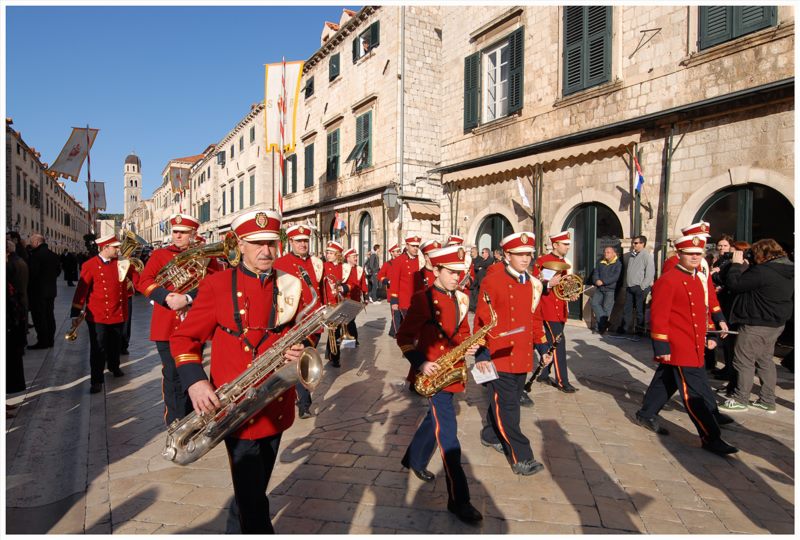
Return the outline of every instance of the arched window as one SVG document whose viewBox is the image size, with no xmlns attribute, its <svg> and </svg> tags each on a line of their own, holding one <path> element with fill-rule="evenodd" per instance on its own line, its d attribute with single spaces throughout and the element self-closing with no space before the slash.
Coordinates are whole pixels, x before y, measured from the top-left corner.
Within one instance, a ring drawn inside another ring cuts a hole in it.
<svg viewBox="0 0 800 540">
<path fill-rule="evenodd" d="M 500 247 L 500 242 L 504 237 L 514 233 L 514 230 L 511 224 L 505 217 L 500 214 L 493 214 L 488 216 L 484 219 L 479 227 L 475 243 L 480 251 L 485 248 L 489 248 L 492 252 Z"/>
<path fill-rule="evenodd" d="M 370 214 L 368 212 L 364 212 L 359 223 L 359 265 L 363 266 L 364 263 L 368 255 L 372 245 L 372 222 Z"/>
</svg>

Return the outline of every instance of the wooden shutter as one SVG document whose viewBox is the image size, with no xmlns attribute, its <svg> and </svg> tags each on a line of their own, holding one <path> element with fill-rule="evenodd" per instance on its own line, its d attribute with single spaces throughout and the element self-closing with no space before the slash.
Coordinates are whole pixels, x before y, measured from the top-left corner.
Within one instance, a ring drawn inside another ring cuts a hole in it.
<svg viewBox="0 0 800 540">
<path fill-rule="evenodd" d="M 477 126 L 479 122 L 480 92 L 480 52 L 471 55 L 465 58 L 464 81 L 464 131 L 467 131 Z"/>
<path fill-rule="evenodd" d="M 513 32 L 509 38 L 509 90 L 508 113 L 511 114 L 521 110 L 523 105 L 524 89 L 524 26 Z"/>
<path fill-rule="evenodd" d="M 369 28 L 369 41 L 370 47 L 369 45 L 370 50 L 371 50 L 378 46 L 380 42 L 380 28 L 379 21 L 375 21 Z"/>
<path fill-rule="evenodd" d="M 733 35 L 733 6 L 699 6 L 699 38 L 698 49 L 701 50 L 732 39 Z"/>
<path fill-rule="evenodd" d="M 777 18 L 777 6 L 733 6 L 734 16 L 734 37 L 741 36 L 776 24 Z"/>
<path fill-rule="evenodd" d="M 586 88 L 610 81 L 611 61 L 611 28 L 612 6 L 592 6 L 584 8 L 586 15 L 586 77 L 584 87 Z"/>
<path fill-rule="evenodd" d="M 359 57 L 359 43 L 360 41 L 359 36 L 356 36 L 352 43 L 352 60 L 354 64 L 358 61 Z"/>
<path fill-rule="evenodd" d="M 337 54 L 331 56 L 329 63 L 329 81 L 333 80 L 340 74 L 339 65 L 340 56 L 338 52 Z"/>
<path fill-rule="evenodd" d="M 579 6 L 565 6 L 564 11 L 564 86 L 563 94 L 567 95 L 581 89 L 583 80 L 583 44 L 584 26 L 583 7 Z"/>
<path fill-rule="evenodd" d="M 305 147 L 304 161 L 305 169 L 304 187 L 309 187 L 313 186 L 314 182 L 314 146 L 315 145 L 311 144 Z"/>
<path fill-rule="evenodd" d="M 293 193 L 297 192 L 297 157 L 295 153 L 294 155 L 290 156 L 289 160 L 291 163 L 291 192 Z"/>
</svg>

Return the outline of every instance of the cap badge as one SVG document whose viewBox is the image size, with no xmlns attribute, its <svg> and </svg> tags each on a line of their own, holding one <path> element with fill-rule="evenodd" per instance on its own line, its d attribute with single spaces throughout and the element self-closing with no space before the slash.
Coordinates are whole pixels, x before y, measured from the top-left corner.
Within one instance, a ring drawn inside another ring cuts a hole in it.
<svg viewBox="0 0 800 540">
<path fill-rule="evenodd" d="M 301 226 L 299 229 L 299 233 L 301 234 L 305 234 L 305 229 Z"/>
<path fill-rule="evenodd" d="M 527 244 L 529 239 L 528 235 L 524 233 L 520 236 L 520 240 L 523 244 Z"/>
<path fill-rule="evenodd" d="M 258 212 L 255 217 L 255 221 L 257 226 L 262 229 L 265 228 L 268 222 L 268 218 L 266 214 L 263 212 Z"/>
<path fill-rule="evenodd" d="M 182 222 L 182 218 L 180 214 L 178 214 L 175 218 L 175 222 L 176 224 L 180 224 Z"/>
<path fill-rule="evenodd" d="M 459 249 L 458 252 L 458 256 L 459 260 L 464 260 L 465 256 L 465 250 L 463 249 Z"/>
<path fill-rule="evenodd" d="M 695 237 L 692 238 L 692 243 L 694 246 L 698 246 L 700 243 L 700 242 L 699 238 L 695 236 Z"/>
<path fill-rule="evenodd" d="M 700 228 L 702 232 L 707 232 L 708 230 L 708 228 L 706 224 L 704 223 L 702 223 Z"/>
</svg>

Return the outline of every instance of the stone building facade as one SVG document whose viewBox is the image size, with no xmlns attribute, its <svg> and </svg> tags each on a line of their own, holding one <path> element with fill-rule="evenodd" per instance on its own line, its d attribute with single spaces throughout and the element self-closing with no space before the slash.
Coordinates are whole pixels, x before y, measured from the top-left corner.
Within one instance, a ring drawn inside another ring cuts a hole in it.
<svg viewBox="0 0 800 540">
<path fill-rule="evenodd" d="M 439 119 L 442 162 L 430 172 L 440 175 L 443 187 L 442 231 L 464 235 L 469 243 L 493 248 L 506 233 L 533 228 L 541 251 L 548 233 L 569 229 L 573 231 L 572 261 L 576 271 L 588 274 L 605 245 L 628 248 L 627 239 L 636 234 L 646 235 L 660 262 L 682 226 L 704 219 L 711 222 L 714 235 L 728 233 L 748 241 L 771 235 L 793 250 L 794 170 L 794 20 L 792 7 L 620 6 L 535 6 L 514 7 L 442 7 L 441 86 L 444 99 Z M 635 188 L 638 177 L 634 155 L 646 180 L 640 196 Z M 582 316 L 577 302 L 572 316 Z"/>
<path fill-rule="evenodd" d="M 7 117 L 6 122 L 6 205 L 7 231 L 17 231 L 25 241 L 34 233 L 43 234 L 51 250 L 60 254 L 66 249 L 75 252 L 85 251 L 84 235 L 90 232 L 88 211 L 64 189 L 64 184 L 48 175 L 48 164 L 42 162 L 40 153 L 26 143 L 19 131 L 12 129 L 13 121 Z"/>
</svg>

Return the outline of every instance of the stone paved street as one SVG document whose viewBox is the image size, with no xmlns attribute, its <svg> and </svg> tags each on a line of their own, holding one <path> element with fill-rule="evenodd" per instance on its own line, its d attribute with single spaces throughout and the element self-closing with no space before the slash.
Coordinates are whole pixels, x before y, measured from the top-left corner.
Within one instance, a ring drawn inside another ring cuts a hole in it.
<svg viewBox="0 0 800 540">
<path fill-rule="evenodd" d="M 400 459 L 426 409 L 426 401 L 409 393 L 402 384 L 408 365 L 385 332 L 390 310 L 385 303 L 370 306 L 359 316 L 360 348 L 343 352 L 341 370 L 326 367 L 323 381 L 314 393 L 313 419 L 298 420 L 283 436 L 279 459 L 269 486 L 272 520 L 279 533 L 703 533 L 794 533 L 794 376 L 778 365 L 778 414 L 752 410 L 736 414 L 737 424 L 723 430 L 725 439 L 741 451 L 729 460 L 703 451 L 691 422 L 676 399 L 661 413 L 670 436 L 657 436 L 631 421 L 653 372 L 651 342 L 597 337 L 583 327 L 568 327 L 567 346 L 573 382 L 581 391 L 570 396 L 539 384 L 533 388 L 534 409 L 522 409 L 522 424 L 545 471 L 532 477 L 514 476 L 504 457 L 479 443 L 478 435 L 487 404 L 483 389 L 472 384 L 457 402 L 459 435 L 473 503 L 485 516 L 480 528 L 464 525 L 447 512 L 445 479 L 437 452 L 428 468 L 438 476 L 433 484 L 424 484 L 400 466 Z M 8 401 L 23 404 L 6 426 L 6 533 L 222 533 L 225 529 L 233 492 L 223 445 L 186 468 L 166 462 L 160 455 L 164 442 L 159 359 L 148 337 L 150 307 L 141 295 L 135 298 L 131 355 L 123 360 L 124 379 L 107 375 L 104 393 L 88 394 L 88 339 L 85 325 L 74 344 L 60 338 L 68 327 L 67 311 L 73 290 L 61 282 L 55 315 L 60 323 L 55 350 L 29 351 L 24 358 L 29 391 Z"/>
</svg>

